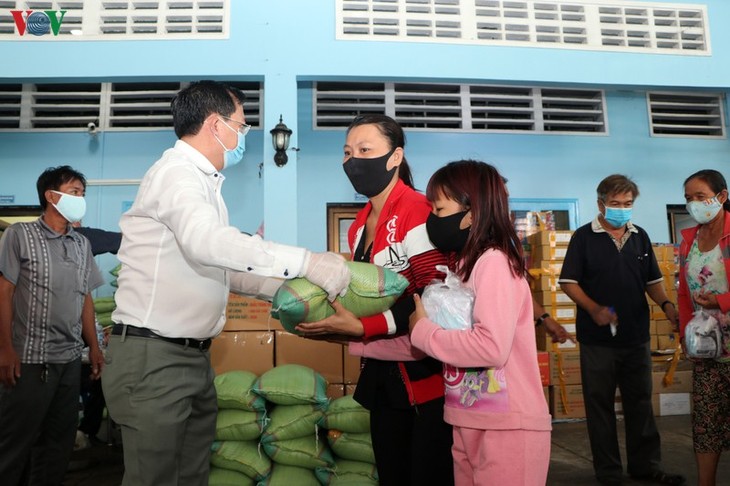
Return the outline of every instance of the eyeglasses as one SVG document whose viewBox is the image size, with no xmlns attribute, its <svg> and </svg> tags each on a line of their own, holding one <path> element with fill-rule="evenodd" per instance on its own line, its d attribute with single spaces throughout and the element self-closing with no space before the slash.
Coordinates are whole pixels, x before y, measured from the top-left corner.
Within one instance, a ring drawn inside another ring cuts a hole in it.
<svg viewBox="0 0 730 486">
<path fill-rule="evenodd" d="M 238 124 L 239 126 L 237 130 L 240 133 L 245 136 L 250 130 L 251 129 L 251 125 L 246 124 L 246 123 L 235 120 L 229 117 L 223 116 L 224 115 L 219 115 L 220 117 L 230 121 Z"/>
</svg>

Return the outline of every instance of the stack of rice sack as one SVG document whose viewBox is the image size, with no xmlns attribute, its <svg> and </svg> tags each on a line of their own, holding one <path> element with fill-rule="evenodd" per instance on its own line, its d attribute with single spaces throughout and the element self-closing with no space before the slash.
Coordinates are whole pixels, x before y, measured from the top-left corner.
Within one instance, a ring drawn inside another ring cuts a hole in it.
<svg viewBox="0 0 730 486">
<path fill-rule="evenodd" d="M 112 296 L 100 297 L 93 299 L 95 313 L 97 322 L 103 329 L 113 325 L 111 317 L 112 312 L 115 310 L 116 306 L 113 294 Z M 121 263 L 109 272 L 114 276 L 114 280 L 110 284 L 117 288 L 117 279 L 118 273 L 121 267 Z"/>
<path fill-rule="evenodd" d="M 351 394 L 334 400 L 329 406 L 320 424 L 327 430 L 327 441 L 334 454 L 335 467 L 318 467 L 315 472 L 322 485 L 344 485 L 355 484 L 363 486 L 378 484 L 378 479 L 370 432 L 370 413 L 352 398 Z"/>
<path fill-rule="evenodd" d="M 270 459 L 259 450 L 259 441 L 266 422 L 267 409 L 265 399 L 251 391 L 258 377 L 251 372 L 238 370 L 225 373 L 216 377 L 214 383 L 217 392 L 218 410 L 215 441 L 212 446 L 209 486 L 235 485 L 242 486 L 255 485 L 270 475 L 272 466 Z"/>
<path fill-rule="evenodd" d="M 268 486 L 307 485 L 320 486 L 314 472 L 317 467 L 331 467 L 334 463 L 334 459 L 327 443 L 325 433 L 318 425 L 323 418 L 329 402 L 326 394 L 327 382 L 320 374 L 308 367 L 292 364 L 275 367 L 263 374 L 253 386 L 254 392 L 265 398 L 270 404 L 270 419 L 260 439 L 263 449 L 273 463 L 272 475 L 266 480 L 259 484 Z"/>
<path fill-rule="evenodd" d="M 324 430 L 317 425 L 323 420 L 329 401 L 326 395 L 327 382 L 320 374 L 309 368 L 298 365 L 283 365 L 272 369 L 257 378 L 251 372 L 233 371 L 218 376 L 215 381 L 219 407 L 216 440 L 212 448 L 209 486 L 235 485 L 282 486 L 321 486 L 314 470 L 319 467 L 332 468 L 335 464 Z"/>
</svg>

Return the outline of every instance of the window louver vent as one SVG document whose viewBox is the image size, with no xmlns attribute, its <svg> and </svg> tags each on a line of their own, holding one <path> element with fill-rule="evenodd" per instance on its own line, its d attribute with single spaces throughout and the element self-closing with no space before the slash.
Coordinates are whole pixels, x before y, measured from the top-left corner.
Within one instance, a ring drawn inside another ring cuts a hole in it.
<svg viewBox="0 0 730 486">
<path fill-rule="evenodd" d="M 375 83 L 371 84 L 337 83 L 317 83 L 314 90 L 315 114 L 315 127 L 320 128 L 338 128 L 347 127 L 355 115 L 363 113 L 385 113 L 394 118 L 405 127 L 415 129 L 503 132 L 518 131 L 545 133 L 588 133 L 601 134 L 607 132 L 604 113 L 604 96 L 601 91 L 589 90 L 476 85 Z"/>
<path fill-rule="evenodd" d="M 0 85 L 0 129 L 15 129 L 19 128 L 20 124 L 21 104 L 23 87 L 19 84 L 9 84 L 7 85 Z"/>
<path fill-rule="evenodd" d="M 89 123 L 95 123 L 100 130 L 156 130 L 173 128 L 169 104 L 178 91 L 188 83 L 172 82 L 148 83 L 133 83 L 57 84 L 0 85 L 0 131 L 16 130 L 77 131 L 87 131 Z M 256 128 L 260 126 L 261 83 L 257 82 L 229 82 L 243 91 L 246 96 L 244 107 L 246 122 Z"/>
<path fill-rule="evenodd" d="M 709 36 L 706 6 L 651 3 L 635 1 L 595 0 L 589 2 L 572 0 L 337 0 L 337 38 L 341 40 L 387 40 L 429 42 L 440 42 L 604 50 L 636 50 L 691 55 L 695 54 L 710 55 Z"/>
<path fill-rule="evenodd" d="M 85 1 L 77 0 L 33 1 L 0 1 L 0 40 L 47 40 L 52 33 L 36 36 L 28 33 L 20 36 L 9 10 L 40 10 L 67 11 L 60 26 L 57 39 L 71 40 L 134 39 L 200 39 L 225 38 L 228 34 L 230 0 L 146 0 L 142 1 L 104 0 Z"/>
<path fill-rule="evenodd" d="M 647 97 L 650 114 L 651 134 L 660 136 L 725 137 L 723 102 L 722 96 L 717 94 L 653 93 L 648 93 Z"/>
</svg>

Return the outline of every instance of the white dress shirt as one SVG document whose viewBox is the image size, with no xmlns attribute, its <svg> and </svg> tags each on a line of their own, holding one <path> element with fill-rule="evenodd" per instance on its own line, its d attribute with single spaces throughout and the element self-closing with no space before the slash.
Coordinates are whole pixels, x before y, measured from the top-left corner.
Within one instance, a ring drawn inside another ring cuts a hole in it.
<svg viewBox="0 0 730 486">
<path fill-rule="evenodd" d="M 118 257 L 122 264 L 118 277 L 118 290 L 115 296 L 117 307 L 112 316 L 113 322 L 148 328 L 162 336 L 204 339 L 216 336 L 224 328 L 225 311 L 229 290 L 269 299 L 281 281 L 264 277 L 295 278 L 301 273 L 307 250 L 264 241 L 260 237 L 246 235 L 228 224 L 228 212 L 221 195 L 221 186 L 224 178 L 203 154 L 179 139 L 148 171 L 144 177 L 133 205 L 121 218 L 120 225 L 123 237 Z"/>
</svg>

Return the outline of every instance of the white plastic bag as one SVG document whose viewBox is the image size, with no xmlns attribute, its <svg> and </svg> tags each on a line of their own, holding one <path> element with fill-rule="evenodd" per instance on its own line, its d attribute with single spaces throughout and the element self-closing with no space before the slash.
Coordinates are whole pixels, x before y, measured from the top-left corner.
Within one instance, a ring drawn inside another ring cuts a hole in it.
<svg viewBox="0 0 730 486">
<path fill-rule="evenodd" d="M 467 330 L 472 328 L 473 316 L 474 293 L 467 287 L 463 285 L 459 277 L 443 265 L 437 265 L 436 269 L 446 274 L 444 282 L 438 281 L 426 286 L 421 299 L 429 319 L 445 329 Z"/>
<path fill-rule="evenodd" d="M 719 323 L 714 317 L 702 310 L 695 312 L 685 329 L 685 343 L 688 356 L 694 358 L 708 358 L 712 359 L 721 357 L 722 353 L 721 338 L 721 333 Z"/>
</svg>

